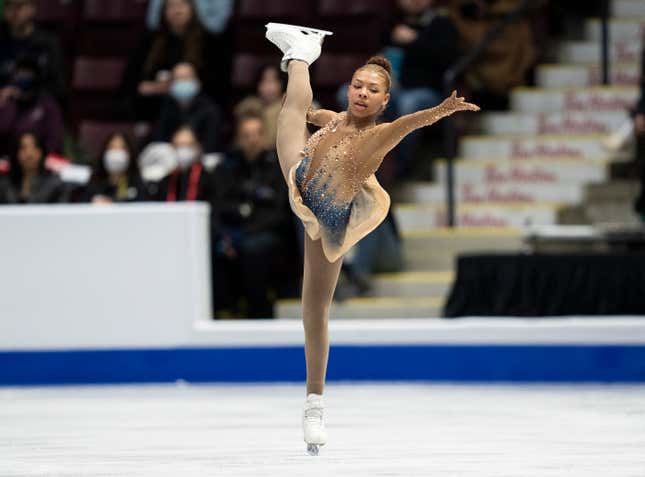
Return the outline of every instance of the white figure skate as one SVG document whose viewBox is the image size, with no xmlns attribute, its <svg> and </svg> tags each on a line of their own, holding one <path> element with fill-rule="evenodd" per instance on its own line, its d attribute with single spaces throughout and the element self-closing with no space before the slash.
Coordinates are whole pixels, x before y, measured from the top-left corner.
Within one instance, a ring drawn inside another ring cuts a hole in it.
<svg viewBox="0 0 645 477">
<path fill-rule="evenodd" d="M 321 51 L 321 46 L 325 36 L 334 34 L 332 32 L 294 25 L 283 24 L 279 23 L 268 23 L 266 26 L 267 30 L 265 35 L 267 39 L 276 45 L 284 54 L 281 63 L 281 70 L 287 73 L 287 65 L 290 60 L 295 59 L 304 61 L 310 66 L 320 55 Z"/>
<path fill-rule="evenodd" d="M 324 405 L 322 395 L 310 393 L 307 397 L 304 407 L 303 414 L 303 422 L 304 440 L 307 444 L 307 451 L 309 455 L 318 455 L 320 446 L 326 444 L 327 440 L 327 434 L 324 423 L 323 415 Z"/>
</svg>

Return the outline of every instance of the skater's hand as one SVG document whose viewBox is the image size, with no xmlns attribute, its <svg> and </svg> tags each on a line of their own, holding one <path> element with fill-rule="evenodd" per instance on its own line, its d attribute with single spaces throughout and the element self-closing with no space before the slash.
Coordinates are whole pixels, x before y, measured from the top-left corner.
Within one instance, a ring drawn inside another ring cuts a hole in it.
<svg viewBox="0 0 645 477">
<path fill-rule="evenodd" d="M 637 135 L 645 135 L 645 114 L 641 113 L 638 113 L 634 118 L 634 128 Z"/>
<path fill-rule="evenodd" d="M 468 110 L 473 111 L 479 111 L 480 107 L 472 103 L 465 102 L 465 97 L 457 97 L 457 93 L 455 89 L 450 96 L 444 100 L 443 104 L 449 108 L 455 111 L 464 111 Z"/>
</svg>

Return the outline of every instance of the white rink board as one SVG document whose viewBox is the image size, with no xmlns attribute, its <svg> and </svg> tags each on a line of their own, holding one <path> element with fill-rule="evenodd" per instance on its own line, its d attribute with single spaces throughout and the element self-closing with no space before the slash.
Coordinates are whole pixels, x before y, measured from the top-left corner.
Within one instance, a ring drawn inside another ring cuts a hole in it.
<svg viewBox="0 0 645 477">
<path fill-rule="evenodd" d="M 259 477 L 323 476 L 346 477 L 364 476 L 583 477 L 635 477 L 645 475 L 645 425 L 645 386 L 555 385 L 514 386 L 429 384 L 329 384 L 325 391 L 325 413 L 329 439 L 316 458 L 306 455 L 300 425 L 304 385 L 241 386 L 221 385 L 164 385 L 39 388 L 0 388 L 1 450 L 0 473 L 3 477 L 46 476 L 236 476 Z"/>
</svg>

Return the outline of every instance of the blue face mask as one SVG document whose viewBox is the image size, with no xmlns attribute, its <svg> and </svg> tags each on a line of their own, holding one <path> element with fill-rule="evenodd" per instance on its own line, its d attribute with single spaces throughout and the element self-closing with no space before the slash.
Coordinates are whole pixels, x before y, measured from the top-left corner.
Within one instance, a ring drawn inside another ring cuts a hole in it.
<svg viewBox="0 0 645 477">
<path fill-rule="evenodd" d="M 193 80 L 175 80 L 171 86 L 170 91 L 170 95 L 175 99 L 180 102 L 188 102 L 192 100 L 199 92 L 200 87 L 197 81 Z"/>
</svg>

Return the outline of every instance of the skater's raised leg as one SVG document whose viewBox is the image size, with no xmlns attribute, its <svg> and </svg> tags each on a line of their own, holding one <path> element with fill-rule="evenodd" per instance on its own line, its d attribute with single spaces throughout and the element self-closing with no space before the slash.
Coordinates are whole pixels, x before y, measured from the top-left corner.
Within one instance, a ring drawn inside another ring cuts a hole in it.
<svg viewBox="0 0 645 477">
<path fill-rule="evenodd" d="M 307 63 L 297 60 L 290 60 L 288 67 L 288 83 L 284 103 L 278 117 L 276 147 L 282 172 L 286 181 L 290 169 L 302 159 L 301 151 L 303 150 L 307 138 L 306 119 L 306 114 L 312 102 L 313 96 L 310 84 L 309 69 Z"/>
</svg>

